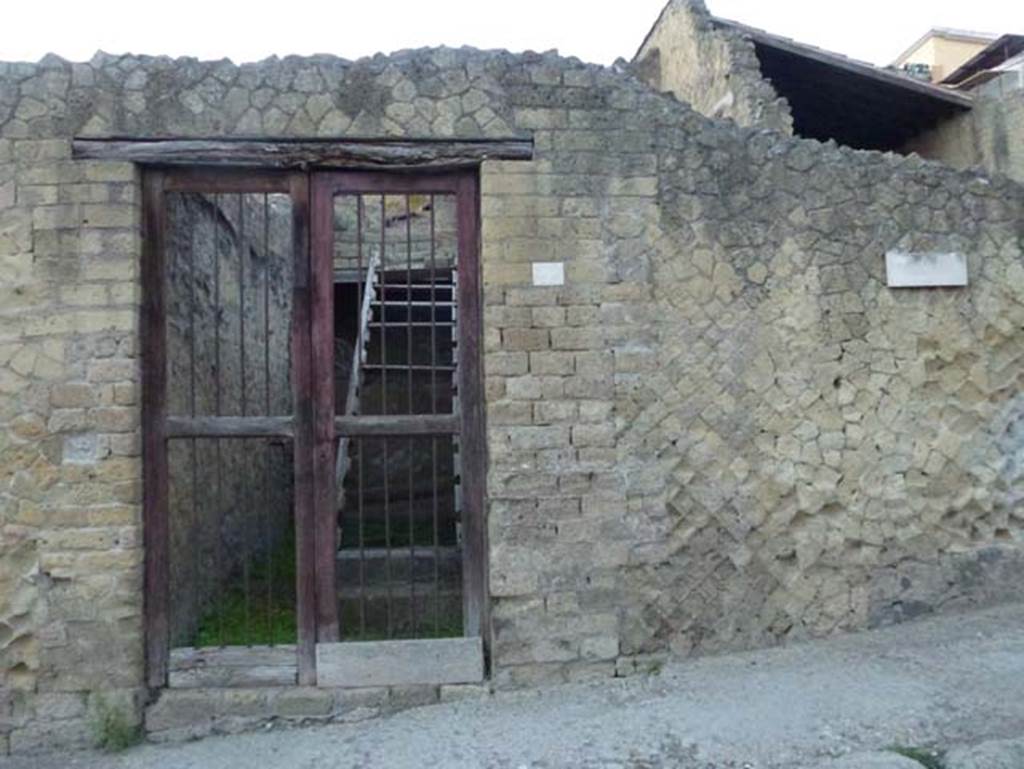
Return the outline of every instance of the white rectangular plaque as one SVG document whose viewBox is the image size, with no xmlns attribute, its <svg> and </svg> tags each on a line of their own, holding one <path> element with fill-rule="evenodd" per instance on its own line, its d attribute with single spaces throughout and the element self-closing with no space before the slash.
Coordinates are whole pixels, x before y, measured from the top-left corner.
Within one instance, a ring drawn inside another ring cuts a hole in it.
<svg viewBox="0 0 1024 769">
<path fill-rule="evenodd" d="M 536 262 L 532 264 L 533 286 L 561 286 L 565 284 L 564 267 L 564 262 Z"/>
<path fill-rule="evenodd" d="M 951 252 L 912 253 L 900 251 L 888 251 L 886 255 L 887 285 L 894 288 L 901 287 L 941 287 L 968 286 L 968 279 L 966 255 Z"/>
</svg>

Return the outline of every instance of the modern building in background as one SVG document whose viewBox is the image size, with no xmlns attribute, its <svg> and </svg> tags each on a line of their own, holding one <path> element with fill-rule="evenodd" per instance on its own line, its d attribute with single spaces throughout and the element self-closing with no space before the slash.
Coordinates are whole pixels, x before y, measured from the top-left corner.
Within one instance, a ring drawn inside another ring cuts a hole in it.
<svg viewBox="0 0 1024 769">
<path fill-rule="evenodd" d="M 934 83 L 940 83 L 963 64 L 985 49 L 999 37 L 995 34 L 938 27 L 930 30 L 916 41 L 893 62 L 893 67 L 903 70 L 915 77 Z"/>
</svg>

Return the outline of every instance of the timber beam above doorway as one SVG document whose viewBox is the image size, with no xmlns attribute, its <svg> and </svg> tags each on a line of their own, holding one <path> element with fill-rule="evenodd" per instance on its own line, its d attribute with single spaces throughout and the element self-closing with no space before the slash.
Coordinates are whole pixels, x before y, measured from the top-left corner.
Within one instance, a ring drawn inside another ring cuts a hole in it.
<svg viewBox="0 0 1024 769">
<path fill-rule="evenodd" d="M 74 138 L 72 146 L 72 158 L 131 162 L 154 165 L 225 166 L 285 169 L 328 168 L 366 169 L 379 168 L 447 168 L 476 165 L 486 160 L 533 160 L 534 146 L 533 137 L 436 139 L 342 138 L 177 137 L 137 137 L 115 136 L 102 138 Z"/>
</svg>

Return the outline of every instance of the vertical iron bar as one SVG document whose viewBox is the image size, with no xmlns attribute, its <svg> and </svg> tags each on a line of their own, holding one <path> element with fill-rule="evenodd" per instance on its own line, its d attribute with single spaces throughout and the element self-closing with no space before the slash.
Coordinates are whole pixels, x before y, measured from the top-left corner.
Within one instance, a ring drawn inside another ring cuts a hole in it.
<svg viewBox="0 0 1024 769">
<path fill-rule="evenodd" d="M 407 376 L 408 413 L 413 415 L 413 356 L 412 293 L 412 218 L 410 195 L 405 194 L 407 270 Z M 413 636 L 415 638 L 417 627 L 415 600 L 415 583 L 414 579 L 415 563 L 413 476 L 414 440 L 410 435 L 408 458 L 408 516 L 409 560 L 410 618 Z"/>
<path fill-rule="evenodd" d="M 203 610 L 203 593 L 200 583 L 199 554 L 202 548 L 202 534 L 198 504 L 199 485 L 198 472 L 198 442 L 196 438 L 190 440 L 191 478 L 192 488 L 190 532 L 196 539 L 193 545 L 190 559 L 191 565 L 190 587 L 192 591 L 191 599 L 194 603 L 194 617 L 198 621 Z M 196 287 L 197 280 L 194 241 L 194 233 L 189 232 L 189 329 L 190 351 L 189 390 L 189 412 L 192 417 L 196 417 L 197 407 L 196 364 L 196 325 L 195 320 L 197 296 Z M 185 198 L 178 196 L 179 202 Z"/>
<path fill-rule="evenodd" d="M 436 324 L 437 320 L 436 295 L 436 241 L 435 197 L 431 194 L 430 201 L 430 274 L 431 316 L 430 323 L 431 345 L 431 370 L 430 375 L 431 383 L 431 414 L 437 414 L 436 393 Z"/>
<path fill-rule="evenodd" d="M 380 252 L 380 267 L 379 271 L 380 279 L 381 341 L 381 391 L 382 395 L 381 408 L 381 414 L 387 414 L 387 363 L 386 340 L 387 290 L 386 233 L 386 201 L 385 196 L 381 195 L 380 213 L 381 219 Z"/>
<path fill-rule="evenodd" d="M 436 220 L 435 216 L 436 200 L 432 194 L 430 200 L 430 265 L 431 299 L 430 322 L 431 367 L 430 376 L 431 414 L 437 414 L 436 389 L 437 344 L 436 333 L 437 316 L 436 299 Z M 432 518 L 434 557 L 433 562 L 434 616 L 434 635 L 438 637 L 440 628 L 439 545 L 437 445 L 437 439 L 435 435 L 431 439 L 432 478 Z"/>
<path fill-rule="evenodd" d="M 262 487 L 262 499 L 265 506 L 265 555 L 264 562 L 266 585 L 266 601 L 268 642 L 272 646 L 275 641 L 273 594 L 273 574 L 272 561 L 274 549 L 273 528 L 271 522 L 270 480 L 272 463 L 270 442 L 265 440 L 264 445 L 265 469 Z M 264 343 L 264 415 L 271 416 L 270 337 L 270 269 L 271 259 L 269 239 L 269 196 L 264 192 L 263 199 L 263 240 L 264 274 L 263 299 Z"/>
<path fill-rule="evenodd" d="M 383 436 L 382 440 L 384 461 L 383 466 L 384 521 L 385 525 L 385 573 L 387 608 L 386 612 L 387 638 L 392 638 L 393 619 L 392 614 L 392 591 L 391 578 L 392 574 L 391 563 L 391 537 L 389 512 L 389 476 L 388 447 L 388 438 Z"/>
<path fill-rule="evenodd" d="M 366 585 L 365 562 L 365 538 L 363 492 L 363 455 L 364 451 L 363 438 L 356 437 L 358 455 L 357 500 L 359 562 L 359 602 L 360 638 L 366 638 Z M 357 204 L 357 302 L 357 345 L 361 345 L 357 353 L 361 358 L 369 341 L 363 338 L 363 321 L 362 310 L 365 299 L 364 293 L 366 289 L 363 271 L 363 230 L 364 218 L 363 197 L 361 193 L 356 196 Z M 350 375 L 360 376 L 360 372 L 358 367 Z M 368 326 L 365 333 L 372 336 L 372 331 Z"/>
<path fill-rule="evenodd" d="M 407 290 L 407 377 L 408 414 L 413 414 L 412 396 L 413 392 L 413 384 L 412 335 L 413 331 L 412 320 L 412 278 L 411 274 L 412 264 L 412 252 L 411 211 L 410 196 L 406 193 L 405 198 L 406 226 L 407 276 L 406 286 Z"/>
<path fill-rule="evenodd" d="M 245 341 L 245 295 L 244 291 L 245 271 L 244 267 L 245 255 L 245 215 L 244 194 L 238 193 L 239 212 L 238 245 L 238 257 L 239 261 L 238 270 L 239 283 L 240 359 L 240 402 L 241 416 L 247 416 L 247 393 L 245 371 L 246 358 Z"/>
<path fill-rule="evenodd" d="M 214 199 L 213 233 L 214 243 L 214 408 L 216 416 L 221 416 L 220 345 L 221 304 L 219 219 L 221 212 L 221 195 L 215 192 Z M 223 536 L 222 462 L 221 443 L 220 438 L 215 438 L 215 503 L 216 509 L 214 518 L 215 526 L 215 581 L 219 583 L 222 576 L 223 558 L 222 552 Z M 224 591 L 222 585 L 216 584 L 218 611 L 218 640 L 220 645 L 224 646 Z"/>
<path fill-rule="evenodd" d="M 359 605 L 360 619 L 360 638 L 366 638 L 366 597 L 364 507 L 363 487 L 364 481 L 363 459 L 364 453 L 364 437 L 356 437 L 358 456 L 357 497 L 358 513 L 359 566 L 360 592 L 360 601 Z"/>
<path fill-rule="evenodd" d="M 245 240 L 245 193 L 238 193 L 239 223 L 237 241 L 239 290 L 238 291 L 239 302 L 240 342 L 240 410 L 242 418 L 247 416 L 247 410 L 245 316 L 245 269 L 244 264 L 247 251 Z M 248 643 L 251 638 L 251 585 L 250 578 L 251 532 L 246 520 L 241 523 L 243 541 L 242 564 L 243 571 L 244 617 L 245 635 Z M 243 515 L 248 517 L 252 508 L 252 498 L 249 477 L 250 463 L 246 443 L 240 444 L 240 462 L 243 474 Z"/>
<path fill-rule="evenodd" d="M 381 413 L 387 415 L 387 364 L 386 331 L 387 288 L 386 235 L 386 196 L 381 194 L 381 279 L 380 283 L 381 329 L 382 396 Z M 385 539 L 385 571 L 387 608 L 386 613 L 387 639 L 393 638 L 393 611 L 391 578 L 392 574 L 391 563 L 391 541 L 389 499 L 389 480 L 388 437 L 383 437 L 383 480 Z"/>
</svg>

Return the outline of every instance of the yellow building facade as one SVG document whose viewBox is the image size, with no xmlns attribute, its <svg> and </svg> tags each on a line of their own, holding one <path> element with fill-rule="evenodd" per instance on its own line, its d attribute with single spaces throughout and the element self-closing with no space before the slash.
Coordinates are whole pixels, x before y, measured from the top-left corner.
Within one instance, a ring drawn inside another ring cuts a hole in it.
<svg viewBox="0 0 1024 769">
<path fill-rule="evenodd" d="M 915 65 L 925 65 L 929 68 L 930 82 L 940 83 L 959 67 L 984 49 L 998 37 L 992 34 L 940 28 L 934 28 L 919 39 L 893 62 L 893 66 L 900 69 L 908 69 Z"/>
</svg>

